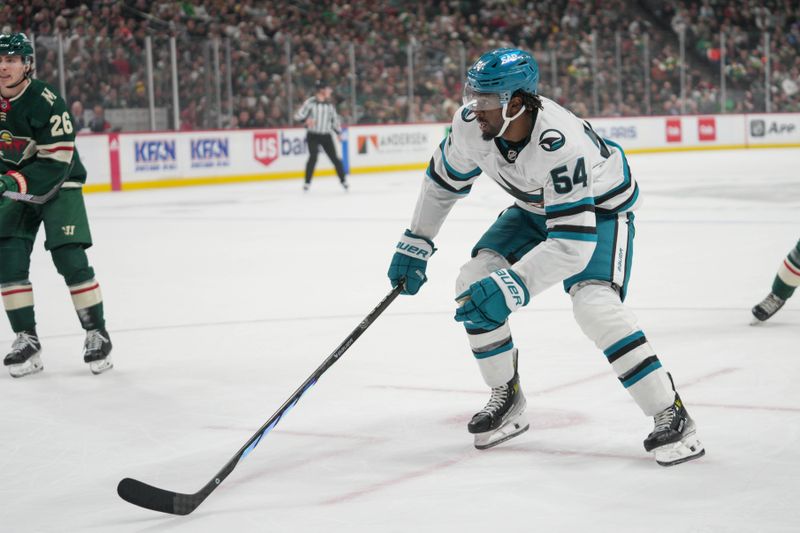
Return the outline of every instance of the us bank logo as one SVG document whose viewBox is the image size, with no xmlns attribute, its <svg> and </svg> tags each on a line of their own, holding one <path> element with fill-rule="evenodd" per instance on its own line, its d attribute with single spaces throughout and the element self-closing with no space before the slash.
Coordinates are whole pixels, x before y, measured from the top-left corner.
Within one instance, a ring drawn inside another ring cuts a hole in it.
<svg viewBox="0 0 800 533">
<path fill-rule="evenodd" d="M 285 135 L 282 131 L 280 134 L 276 131 L 268 132 L 255 132 L 253 138 L 253 154 L 255 159 L 267 167 L 280 157 L 292 156 L 303 157 L 308 153 L 307 143 L 304 137 Z"/>
</svg>

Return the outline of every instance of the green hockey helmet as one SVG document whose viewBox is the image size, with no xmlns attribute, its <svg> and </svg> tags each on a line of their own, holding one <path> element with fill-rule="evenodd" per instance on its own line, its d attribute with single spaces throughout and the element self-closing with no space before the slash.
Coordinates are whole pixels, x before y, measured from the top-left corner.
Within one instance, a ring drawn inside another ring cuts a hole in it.
<svg viewBox="0 0 800 533">
<path fill-rule="evenodd" d="M 24 33 L 14 33 L 10 34 L 0 34 L 0 55 L 19 55 L 26 59 L 26 63 L 33 59 L 34 52 L 32 43 Z"/>
</svg>

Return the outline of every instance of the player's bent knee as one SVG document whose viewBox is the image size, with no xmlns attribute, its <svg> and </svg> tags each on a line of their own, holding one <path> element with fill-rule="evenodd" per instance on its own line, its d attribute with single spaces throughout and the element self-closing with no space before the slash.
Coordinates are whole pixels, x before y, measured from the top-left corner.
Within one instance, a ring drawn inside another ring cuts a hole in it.
<svg viewBox="0 0 800 533">
<path fill-rule="evenodd" d="M 68 286 L 88 281 L 94 277 L 94 272 L 91 266 L 89 266 L 88 259 L 83 245 L 79 244 L 69 244 L 54 248 L 51 252 L 54 264 L 57 270 L 64 278 Z"/>
<path fill-rule="evenodd" d="M 491 250 L 483 249 L 474 257 L 462 266 L 456 281 L 455 290 L 456 296 L 468 289 L 471 284 L 487 276 L 496 270 L 511 267 L 510 263 L 503 257 L 499 254 Z"/>
<path fill-rule="evenodd" d="M 602 347 L 606 342 L 605 337 L 612 338 L 619 335 L 625 331 L 635 329 L 636 325 L 636 319 L 625 307 L 621 301 L 618 293 L 609 282 L 596 282 L 582 283 L 570 290 L 573 303 L 573 311 L 575 318 L 585 335 Z"/>
</svg>

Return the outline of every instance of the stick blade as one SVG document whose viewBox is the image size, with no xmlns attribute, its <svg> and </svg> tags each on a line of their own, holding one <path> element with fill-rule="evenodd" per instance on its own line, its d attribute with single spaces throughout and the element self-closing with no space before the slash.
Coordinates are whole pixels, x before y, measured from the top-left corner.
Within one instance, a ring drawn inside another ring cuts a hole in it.
<svg viewBox="0 0 800 533">
<path fill-rule="evenodd" d="M 191 513 L 203 499 L 192 495 L 182 494 L 158 488 L 131 478 L 125 478 L 118 483 L 117 491 L 119 496 L 124 500 L 135 505 L 152 510 L 175 515 L 185 515 Z"/>
</svg>

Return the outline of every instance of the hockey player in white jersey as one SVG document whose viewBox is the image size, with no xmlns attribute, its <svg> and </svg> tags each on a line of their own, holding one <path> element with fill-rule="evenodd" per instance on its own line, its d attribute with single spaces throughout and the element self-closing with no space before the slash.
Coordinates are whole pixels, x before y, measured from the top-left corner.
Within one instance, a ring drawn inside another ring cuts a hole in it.
<svg viewBox="0 0 800 533">
<path fill-rule="evenodd" d="M 410 225 L 399 241 L 388 274 L 393 286 L 405 282 L 404 293 L 415 294 L 426 280 L 426 263 L 435 251 L 433 241 L 455 202 L 466 195 L 479 174 L 485 174 L 517 200 L 496 220 L 473 248 L 471 260 L 462 266 L 456 282 L 456 320 L 464 323 L 470 346 L 492 397 L 467 425 L 477 449 L 488 449 L 529 429 L 517 367 L 517 353 L 507 319 L 510 313 L 528 304 L 546 289 L 561 281 L 572 299 L 574 316 L 583 332 L 602 350 L 619 380 L 645 414 L 654 418 L 655 427 L 644 441 L 645 450 L 653 452 L 658 463 L 666 467 L 703 456 L 705 450 L 696 437 L 695 425 L 683 405 L 668 374 L 631 313 L 623 304 L 632 260 L 635 211 L 640 193 L 620 145 L 596 135 L 590 124 L 537 93 L 539 68 L 531 55 L 523 50 L 502 48 L 483 55 L 468 71 L 464 92 L 464 106 L 454 115 L 451 132 L 432 155 Z"/>
</svg>

